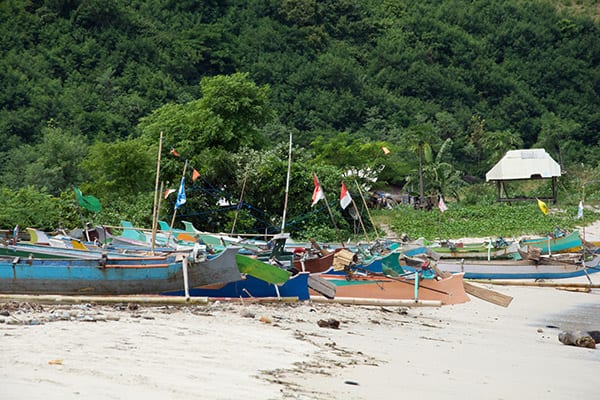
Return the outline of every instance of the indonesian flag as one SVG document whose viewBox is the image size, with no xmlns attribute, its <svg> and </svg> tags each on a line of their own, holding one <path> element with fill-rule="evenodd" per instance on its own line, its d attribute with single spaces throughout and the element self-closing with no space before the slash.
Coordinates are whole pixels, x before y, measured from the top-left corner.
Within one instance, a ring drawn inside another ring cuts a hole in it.
<svg viewBox="0 0 600 400">
<path fill-rule="evenodd" d="M 439 209 L 442 213 L 445 212 L 448 208 L 445 203 L 442 196 L 441 195 L 439 201 L 438 205 Z"/>
<path fill-rule="evenodd" d="M 178 190 L 174 189 L 166 189 L 166 191 L 164 193 L 164 198 L 167 199 L 170 194 L 175 192 Z"/>
<path fill-rule="evenodd" d="M 343 209 L 347 208 L 349 204 L 353 201 L 352 200 L 351 196 L 346 187 L 344 182 L 342 181 L 341 187 L 340 200 L 340 204 L 342 208 Z"/>
<path fill-rule="evenodd" d="M 317 174 L 313 174 L 314 186 L 314 191 L 313 191 L 311 207 L 315 205 L 319 200 L 324 199 L 325 199 L 325 196 L 323 191 L 320 185 L 320 183 L 316 175 Z"/>
</svg>

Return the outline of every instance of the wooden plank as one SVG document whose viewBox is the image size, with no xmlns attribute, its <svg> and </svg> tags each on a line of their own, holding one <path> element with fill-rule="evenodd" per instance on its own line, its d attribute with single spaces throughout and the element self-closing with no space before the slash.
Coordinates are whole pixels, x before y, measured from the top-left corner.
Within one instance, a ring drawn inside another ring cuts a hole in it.
<svg viewBox="0 0 600 400">
<path fill-rule="evenodd" d="M 311 274 L 308 278 L 308 284 L 309 288 L 329 299 L 335 298 L 336 290 L 336 285 L 316 275 Z"/>
<path fill-rule="evenodd" d="M 480 287 L 465 281 L 463 281 L 464 286 L 467 293 L 481 299 L 500 306 L 504 307 L 508 307 L 512 301 L 513 297 L 488 289 Z"/>
<path fill-rule="evenodd" d="M 477 286 L 463 280 L 463 283 L 466 293 L 491 303 L 497 305 L 504 307 L 508 307 L 511 302 L 513 298 L 510 296 L 488 289 Z M 432 263 L 431 267 L 436 273 L 438 276 L 445 277 L 449 275 L 449 273 L 444 271 L 440 271 L 436 265 Z"/>
</svg>

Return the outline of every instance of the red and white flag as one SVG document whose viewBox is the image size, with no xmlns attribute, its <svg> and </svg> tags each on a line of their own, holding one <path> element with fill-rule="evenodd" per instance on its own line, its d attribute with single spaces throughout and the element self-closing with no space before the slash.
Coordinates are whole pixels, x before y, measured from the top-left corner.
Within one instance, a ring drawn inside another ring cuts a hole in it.
<svg viewBox="0 0 600 400">
<path fill-rule="evenodd" d="M 317 174 L 313 174 L 314 186 L 314 191 L 313 191 L 311 207 L 315 205 L 319 200 L 324 199 L 325 199 L 325 196 L 323 191 L 320 185 L 320 183 L 316 175 Z"/>
<path fill-rule="evenodd" d="M 166 189 L 165 193 L 164 194 L 164 198 L 167 199 L 170 194 L 175 192 L 178 190 L 174 189 Z"/>
<path fill-rule="evenodd" d="M 439 209 L 442 213 L 446 211 L 448 208 L 445 203 L 442 196 L 440 196 L 438 205 Z"/>
<path fill-rule="evenodd" d="M 340 200 L 340 204 L 342 208 L 343 209 L 347 208 L 349 204 L 353 201 L 350 194 L 346 187 L 344 182 L 342 181 L 341 187 Z"/>
</svg>

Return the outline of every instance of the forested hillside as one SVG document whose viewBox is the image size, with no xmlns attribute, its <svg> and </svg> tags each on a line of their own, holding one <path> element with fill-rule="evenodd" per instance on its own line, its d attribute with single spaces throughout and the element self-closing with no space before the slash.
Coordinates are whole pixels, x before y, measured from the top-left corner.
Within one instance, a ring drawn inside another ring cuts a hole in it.
<svg viewBox="0 0 600 400">
<path fill-rule="evenodd" d="M 236 220 L 240 228 L 252 229 L 261 217 L 265 226 L 275 223 L 282 210 L 289 134 L 294 134 L 294 158 L 291 215 L 310 214 L 311 173 L 315 171 L 337 196 L 341 174 L 348 169 L 366 170 L 383 182 L 414 191 L 416 172 L 421 154 L 426 193 L 442 193 L 460 200 L 463 185 L 481 181 L 486 171 L 509 149 L 543 147 L 571 174 L 582 168 L 592 174 L 600 168 L 600 30 L 594 14 L 565 2 L 508 0 L 504 1 L 270 0 L 226 1 L 184 0 L 7 0 L 0 2 L 0 154 L 3 167 L 0 173 L 1 199 L 10 203 L 18 196 L 51 198 L 62 204 L 72 197 L 71 184 L 97 195 L 106 204 L 102 216 L 112 223 L 126 217 L 147 224 L 152 202 L 159 131 L 165 132 L 162 177 L 166 185 L 177 186 L 185 160 L 203 178 L 188 182 L 189 202 L 180 213 L 211 228 L 224 228 L 234 216 L 207 214 L 218 198 L 237 199 L 244 187 L 247 219 Z M 67 209 L 39 220 L 15 210 L 0 214 L 0 225 L 29 222 L 51 226 L 59 219 L 77 220 L 77 215 Z M 382 145 L 392 152 L 382 155 Z M 173 147 L 181 157 L 168 153 Z M 259 218 L 254 210 L 268 213 Z"/>
</svg>

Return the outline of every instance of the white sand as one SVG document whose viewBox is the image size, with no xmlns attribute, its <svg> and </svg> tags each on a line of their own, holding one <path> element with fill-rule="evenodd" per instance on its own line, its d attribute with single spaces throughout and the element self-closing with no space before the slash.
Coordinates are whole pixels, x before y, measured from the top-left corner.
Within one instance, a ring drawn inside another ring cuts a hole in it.
<svg viewBox="0 0 600 400">
<path fill-rule="evenodd" d="M 587 399 L 598 398 L 598 372 L 600 368 L 600 350 L 566 346 L 557 340 L 561 330 L 582 329 L 600 330 L 600 289 L 585 293 L 539 287 L 485 286 L 515 298 L 507 309 L 474 298 L 467 304 L 437 308 L 368 307 L 302 303 L 294 304 L 217 303 L 206 306 L 120 308 L 116 306 L 43 306 L 43 310 L 21 311 L 11 310 L 0 320 L 0 399 L 20 400 L 109 399 L 341 399 L 348 400 L 390 398 L 443 399 Z M 318 320 L 339 320 L 340 329 L 319 327 Z M 586 232 L 596 234 L 600 231 L 597 227 L 587 227 Z M 73 319 L 44 322 L 48 317 Z M 594 283 L 600 283 L 600 273 L 591 276 Z"/>
<path fill-rule="evenodd" d="M 178 308 L 145 306 L 133 311 L 119 311 L 113 306 L 44 306 L 44 312 L 11 313 L 0 326 L 0 399 L 7 399 L 278 399 L 375 399 L 383 396 L 445 399 L 505 399 L 542 398 L 546 399 L 595 398 L 598 394 L 597 374 L 600 366 L 600 351 L 564 345 L 558 341 L 558 332 L 579 326 L 546 327 L 562 319 L 557 314 L 572 315 L 575 307 L 600 304 L 599 290 L 584 293 L 537 287 L 493 287 L 515 298 L 507 309 L 474 298 L 467 304 L 437 308 L 370 307 L 315 304 L 252 304 L 226 303 Z M 74 321 L 57 321 L 36 325 L 11 325 L 15 321 L 40 320 L 54 308 L 54 315 L 72 314 Z M 319 327 L 318 320 L 340 320 L 340 329 Z M 600 318 L 595 315 L 586 328 L 600 329 Z M 91 323 L 77 319 L 97 319 Z"/>
</svg>

